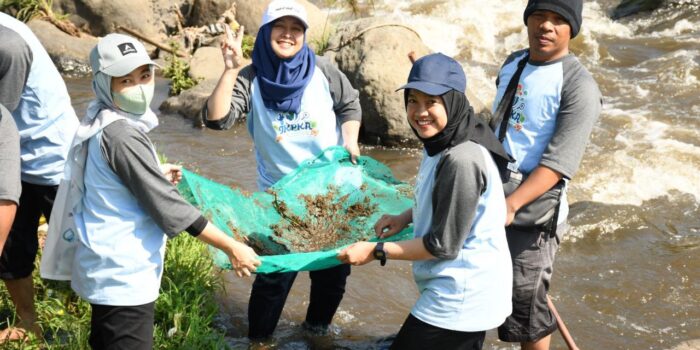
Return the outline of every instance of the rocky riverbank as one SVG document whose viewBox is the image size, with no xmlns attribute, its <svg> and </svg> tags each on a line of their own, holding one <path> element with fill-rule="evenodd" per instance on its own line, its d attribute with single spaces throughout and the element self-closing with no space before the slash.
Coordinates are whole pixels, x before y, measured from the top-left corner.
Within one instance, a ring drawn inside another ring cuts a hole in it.
<svg viewBox="0 0 700 350">
<path fill-rule="evenodd" d="M 223 25 L 229 23 L 234 26 L 244 25 L 250 41 L 256 36 L 266 1 L 215 0 L 211 1 L 179 0 L 175 1 L 157 0 L 142 1 L 138 0 L 111 1 L 91 0 L 54 0 L 52 9 L 56 13 L 66 13 L 68 21 L 81 30 L 80 37 L 66 33 L 47 21 L 35 19 L 28 23 L 47 49 L 61 71 L 70 74 L 89 74 L 88 53 L 97 41 L 97 37 L 112 32 L 123 32 L 140 38 L 164 67 L 168 64 L 163 60 L 174 47 L 183 63 L 189 66 L 188 78 L 198 82 L 196 86 L 164 101 L 160 108 L 163 112 L 180 114 L 200 124 L 199 112 L 213 89 L 224 68 L 218 46 L 223 34 Z M 404 118 L 404 108 L 401 94 L 394 91 L 405 81 L 411 66 L 407 53 L 413 52 L 419 57 L 431 52 L 410 24 L 378 18 L 366 18 L 337 20 L 326 11 L 305 0 L 297 0 L 307 8 L 310 26 L 306 40 L 318 53 L 327 56 L 344 72 L 359 91 L 363 114 L 363 124 L 360 137 L 363 143 L 390 146 L 405 146 L 415 139 Z M 625 0 L 619 6 L 613 16 L 627 15 L 661 5 L 662 0 Z M 476 112 L 486 119 L 491 115 L 487 107 L 468 90 L 468 95 Z"/>
<path fill-rule="evenodd" d="M 53 12 L 67 14 L 67 20 L 81 30 L 79 36 L 68 34 L 47 21 L 39 18 L 30 21 L 29 25 L 42 42 L 60 70 L 67 74 L 79 75 L 90 74 L 88 55 L 100 36 L 113 32 L 122 32 L 139 37 L 164 67 L 172 43 L 176 43 L 181 60 L 189 66 L 188 77 L 199 82 L 196 86 L 164 101 L 160 107 L 163 112 L 180 114 L 197 122 L 202 108 L 223 70 L 223 63 L 218 45 L 223 35 L 223 24 L 228 22 L 235 26 L 239 23 L 245 26 L 246 35 L 255 38 L 266 2 L 252 1 L 217 0 L 204 2 L 191 0 L 167 1 L 163 0 L 106 2 L 97 0 L 53 0 Z M 404 23 L 368 18 L 339 21 L 329 18 L 328 12 L 305 0 L 298 0 L 307 8 L 310 25 L 307 41 L 318 53 L 329 57 L 348 76 L 355 87 L 359 90 L 363 113 L 361 140 L 365 143 L 391 146 L 406 145 L 406 141 L 415 139 L 404 119 L 404 108 L 401 94 L 394 92 L 405 80 L 411 66 L 407 54 L 414 51 L 418 57 L 430 52 L 417 33 Z M 484 105 L 470 96 L 477 112 L 487 112 Z"/>
</svg>

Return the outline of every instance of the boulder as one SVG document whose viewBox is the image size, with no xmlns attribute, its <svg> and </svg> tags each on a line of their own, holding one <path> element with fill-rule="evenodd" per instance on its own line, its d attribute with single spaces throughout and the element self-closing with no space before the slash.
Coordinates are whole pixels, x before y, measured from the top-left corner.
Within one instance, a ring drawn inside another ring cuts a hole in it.
<svg viewBox="0 0 700 350">
<path fill-rule="evenodd" d="M 221 49 L 216 47 L 200 47 L 194 54 L 189 63 L 190 68 L 189 71 L 189 76 L 194 79 L 213 80 L 218 80 L 224 70 L 224 62 L 222 56 Z"/>
<path fill-rule="evenodd" d="M 91 70 L 89 60 L 89 54 L 92 49 L 97 43 L 98 39 L 94 37 L 84 34 L 79 38 L 70 35 L 62 31 L 50 23 L 39 19 L 34 19 L 27 24 L 43 45 L 59 70 L 63 73 L 82 75 L 90 74 Z"/>
<path fill-rule="evenodd" d="M 176 113 L 181 115 L 196 122 L 198 121 L 199 115 L 200 112 L 217 83 L 217 80 L 206 80 L 201 82 L 196 86 L 188 90 L 184 91 L 179 95 L 169 97 L 161 104 L 159 108 L 162 112 L 169 113 Z"/>
<path fill-rule="evenodd" d="M 408 142 L 417 145 L 417 141 L 405 118 L 405 109 L 403 101 L 403 93 L 394 91 L 405 83 L 412 65 L 406 54 L 412 51 L 419 57 L 431 52 L 417 34 L 407 26 L 375 18 L 365 18 L 343 24 L 342 28 L 330 39 L 329 47 L 340 49 L 327 52 L 326 55 L 336 62 L 340 70 L 344 72 L 354 87 L 360 91 L 360 98 L 363 114 L 361 138 L 364 143 L 392 146 L 405 146 Z M 367 30 L 363 35 L 357 36 L 362 30 Z"/>
<path fill-rule="evenodd" d="M 168 34 L 173 34 L 178 32 L 180 27 L 184 27 L 189 25 L 189 19 L 193 13 L 193 4 L 194 0 L 151 0 L 152 5 L 152 9 L 156 18 L 160 21 L 159 25 Z M 182 19 L 178 16 L 177 10 L 182 15 Z"/>
<path fill-rule="evenodd" d="M 263 14 L 269 1 L 260 1 L 240 0 L 236 2 L 236 20 L 245 27 L 245 32 L 254 37 L 256 36 L 260 25 Z M 307 43 L 312 43 L 315 41 L 322 40 L 325 28 L 326 33 L 330 33 L 330 28 L 325 27 L 326 23 L 327 15 L 315 5 L 306 0 L 295 0 L 304 6 L 307 12 L 309 27 L 307 38 Z"/>
<path fill-rule="evenodd" d="M 166 12 L 170 6 L 168 1 L 160 0 L 154 1 L 132 0 L 109 1 L 99 0 L 54 0 L 53 9 L 63 13 L 69 14 L 69 19 L 78 26 L 97 36 L 102 36 L 116 31 L 117 26 L 125 27 L 136 31 L 149 38 L 162 41 L 166 40 L 164 23 L 159 16 Z"/>
<path fill-rule="evenodd" d="M 187 23 L 188 26 L 202 26 L 214 23 L 218 20 L 222 13 L 229 9 L 234 2 L 234 0 L 210 0 L 206 1 L 193 1 L 191 11 Z M 261 1 L 252 1 L 248 0 L 244 2 L 256 3 Z"/>
<path fill-rule="evenodd" d="M 672 348 L 671 350 L 695 350 L 700 349 L 700 339 L 693 339 L 695 340 L 691 340 L 685 341 Z"/>
<path fill-rule="evenodd" d="M 191 120 L 197 124 L 201 124 L 200 117 L 200 112 L 219 80 L 221 73 L 214 78 L 204 80 L 194 87 L 181 93 L 179 96 L 171 96 L 162 103 L 159 108 L 162 112 L 171 113 L 178 113 Z M 251 63 L 248 59 L 241 65 L 241 69 Z M 219 51 L 219 60 L 221 60 L 221 56 Z"/>
<path fill-rule="evenodd" d="M 623 0 L 614 10 L 612 15 L 612 19 L 616 20 L 624 17 L 633 15 L 639 12 L 648 11 L 652 11 L 658 8 L 664 4 L 665 0 Z"/>
</svg>

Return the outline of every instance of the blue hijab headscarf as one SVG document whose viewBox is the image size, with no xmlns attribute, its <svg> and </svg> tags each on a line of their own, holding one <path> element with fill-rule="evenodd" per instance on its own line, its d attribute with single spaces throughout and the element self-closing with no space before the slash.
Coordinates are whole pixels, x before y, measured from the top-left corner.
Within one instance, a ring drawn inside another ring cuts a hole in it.
<svg viewBox="0 0 700 350">
<path fill-rule="evenodd" d="M 252 55 L 252 63 L 256 71 L 256 75 L 264 103 L 267 108 L 277 111 L 298 113 L 300 109 L 302 96 L 313 75 L 316 64 L 315 53 L 307 46 L 304 35 L 303 47 L 294 57 L 287 59 L 280 59 L 274 52 L 271 45 L 271 33 L 274 22 L 261 26 L 257 35 Z"/>
</svg>

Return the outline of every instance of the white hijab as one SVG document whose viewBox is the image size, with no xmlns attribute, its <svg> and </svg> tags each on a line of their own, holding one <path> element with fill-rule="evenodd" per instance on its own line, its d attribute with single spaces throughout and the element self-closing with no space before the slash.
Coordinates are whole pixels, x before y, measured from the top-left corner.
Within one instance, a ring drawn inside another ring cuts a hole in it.
<svg viewBox="0 0 700 350">
<path fill-rule="evenodd" d="M 93 77 L 92 85 L 96 98 L 89 103 L 86 114 L 79 125 L 70 148 L 64 172 L 64 178 L 71 181 L 67 204 L 71 207 L 74 214 L 80 213 L 82 209 L 82 200 L 84 193 L 84 173 L 87 156 L 87 141 L 110 124 L 118 120 L 125 120 L 132 126 L 146 134 L 158 125 L 158 119 L 154 112 L 149 108 L 141 115 L 132 114 L 118 109 L 114 104 L 111 92 L 111 77 L 101 72 L 96 72 Z"/>
</svg>

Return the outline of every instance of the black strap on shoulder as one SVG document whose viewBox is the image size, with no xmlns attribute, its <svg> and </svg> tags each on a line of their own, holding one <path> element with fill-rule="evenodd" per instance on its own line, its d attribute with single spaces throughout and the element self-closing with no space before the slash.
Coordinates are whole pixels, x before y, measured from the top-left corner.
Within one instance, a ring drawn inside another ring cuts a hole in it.
<svg viewBox="0 0 700 350">
<path fill-rule="evenodd" d="M 501 100 L 494 115 L 489 124 L 492 130 L 496 131 L 496 127 L 500 124 L 500 129 L 498 135 L 498 140 L 502 143 L 505 138 L 510 114 L 512 110 L 518 83 L 521 75 L 529 59 L 529 52 L 524 58 L 519 61 L 517 70 L 511 79 Z"/>
</svg>

